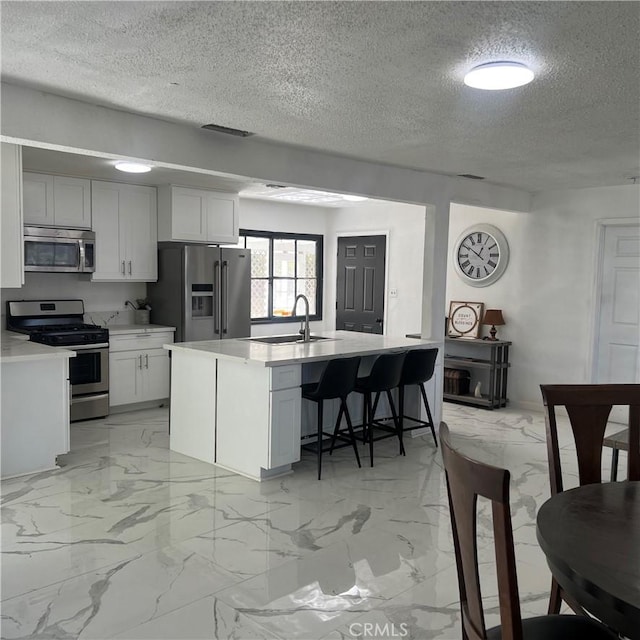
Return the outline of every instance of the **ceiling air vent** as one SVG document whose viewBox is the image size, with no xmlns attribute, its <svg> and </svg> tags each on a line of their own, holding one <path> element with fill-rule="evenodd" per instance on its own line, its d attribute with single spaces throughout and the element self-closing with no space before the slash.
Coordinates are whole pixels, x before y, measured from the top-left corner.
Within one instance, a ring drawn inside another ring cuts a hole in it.
<svg viewBox="0 0 640 640">
<path fill-rule="evenodd" d="M 484 177 L 472 174 L 458 174 L 458 177 L 461 177 L 474 180 L 482 180 L 486 179 Z"/>
<path fill-rule="evenodd" d="M 255 134 L 252 132 L 236 129 L 214 124 L 205 124 L 201 128 L 239 137 L 249 137 Z"/>
<path fill-rule="evenodd" d="M 275 189 L 280 189 L 287 188 L 286 185 L 282 185 L 271 183 L 265 185 L 266 188 Z"/>
</svg>

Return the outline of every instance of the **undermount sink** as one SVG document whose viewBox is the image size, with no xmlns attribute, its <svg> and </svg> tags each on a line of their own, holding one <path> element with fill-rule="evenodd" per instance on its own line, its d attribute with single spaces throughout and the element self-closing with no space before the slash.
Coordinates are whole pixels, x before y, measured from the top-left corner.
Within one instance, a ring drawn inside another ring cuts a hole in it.
<svg viewBox="0 0 640 640">
<path fill-rule="evenodd" d="M 303 337 L 299 334 L 294 334 L 290 335 L 285 335 L 267 336 L 251 338 L 247 338 L 247 340 L 268 344 L 286 344 L 297 343 L 304 344 Z M 312 336 L 310 338 L 310 342 L 321 340 L 326 340 L 331 338 L 319 336 Z"/>
</svg>

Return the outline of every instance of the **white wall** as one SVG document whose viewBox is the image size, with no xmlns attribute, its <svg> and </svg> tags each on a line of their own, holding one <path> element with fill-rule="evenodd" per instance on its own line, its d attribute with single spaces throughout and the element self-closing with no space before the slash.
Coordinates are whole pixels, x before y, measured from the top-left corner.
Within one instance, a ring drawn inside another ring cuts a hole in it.
<svg viewBox="0 0 640 640">
<path fill-rule="evenodd" d="M 330 208 L 306 205 L 292 202 L 278 202 L 247 198 L 240 198 L 240 215 L 239 222 L 240 228 L 253 230 L 276 231 L 296 233 L 306 233 L 323 235 L 327 233 L 328 223 L 328 217 L 332 211 Z"/>
<path fill-rule="evenodd" d="M 337 237 L 343 235 L 387 235 L 386 264 L 385 335 L 403 336 L 409 333 L 420 333 L 422 308 L 425 207 L 400 203 L 370 200 L 355 207 L 336 208 L 331 217 L 330 231 L 326 241 L 326 253 L 330 258 L 325 269 L 326 291 L 327 301 L 336 302 L 336 271 Z M 335 305 L 326 304 L 326 314 L 330 329 L 335 329 Z M 398 293 L 396 298 L 389 297 L 389 289 L 396 289 Z"/>
<path fill-rule="evenodd" d="M 512 404 L 531 409 L 542 409 L 539 385 L 545 383 L 581 383 L 590 381 L 591 344 L 595 310 L 594 287 L 596 272 L 596 237 L 597 221 L 607 218 L 638 218 L 640 214 L 640 185 L 548 192 L 535 195 L 531 213 L 511 213 L 452 204 L 450 220 L 449 257 L 458 236 L 466 227 L 479 222 L 493 224 L 502 230 L 510 246 L 510 264 L 501 279 L 489 287 L 477 288 L 465 285 L 449 264 L 447 281 L 447 300 L 466 300 L 484 302 L 486 307 L 503 309 L 506 325 L 498 328 L 498 337 L 513 341 L 510 357 L 512 365 L 509 375 L 509 397 Z"/>
</svg>

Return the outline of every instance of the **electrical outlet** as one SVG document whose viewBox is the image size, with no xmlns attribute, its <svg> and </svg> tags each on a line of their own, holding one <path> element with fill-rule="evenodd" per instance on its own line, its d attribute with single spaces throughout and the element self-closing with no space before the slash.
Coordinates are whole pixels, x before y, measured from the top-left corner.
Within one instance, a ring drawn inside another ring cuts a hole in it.
<svg viewBox="0 0 640 640">
<path fill-rule="evenodd" d="M 390 288 L 389 293 L 389 297 L 392 298 L 397 298 L 398 296 L 398 289 L 396 288 Z"/>
</svg>

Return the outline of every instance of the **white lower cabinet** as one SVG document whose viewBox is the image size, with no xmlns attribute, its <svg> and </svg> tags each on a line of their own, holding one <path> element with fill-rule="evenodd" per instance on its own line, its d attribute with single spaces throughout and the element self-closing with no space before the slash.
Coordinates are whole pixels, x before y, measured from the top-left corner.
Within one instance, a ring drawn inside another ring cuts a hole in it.
<svg viewBox="0 0 640 640">
<path fill-rule="evenodd" d="M 3 478 L 55 469 L 57 456 L 70 451 L 69 401 L 69 359 L 65 357 L 48 357 L 41 359 L 6 362 L 0 363 L 0 418 L 2 425 L 0 432 L 1 474 Z M 34 401 L 34 390 L 38 397 Z"/>
<path fill-rule="evenodd" d="M 269 469 L 300 461 L 301 417 L 301 390 L 299 385 L 295 388 L 270 392 L 269 429 L 269 452 L 268 461 Z"/>
<path fill-rule="evenodd" d="M 177 345 L 172 351 L 172 372 L 170 419 L 170 446 L 171 450 L 220 466 L 256 480 L 262 480 L 288 471 L 291 464 L 300 460 L 301 399 L 301 365 L 267 367 L 242 361 L 211 357 L 209 353 L 181 348 Z"/>
<path fill-rule="evenodd" d="M 165 399 L 169 397 L 170 389 L 170 369 L 169 352 L 162 348 L 162 344 L 173 343 L 173 332 L 163 332 L 118 336 L 111 336 L 110 341 L 109 370 L 109 383 L 110 407 Z"/>
<path fill-rule="evenodd" d="M 300 459 L 301 391 L 301 365 L 289 365 L 281 367 L 263 367 L 235 361 L 219 359 L 217 373 L 216 442 L 216 463 L 256 479 L 261 479 L 278 472 Z"/>
<path fill-rule="evenodd" d="M 126 404 L 131 404 L 139 401 L 138 399 L 141 394 L 141 386 L 140 353 L 131 351 L 133 352 L 110 353 L 109 358 L 109 390 L 110 406 L 116 406 Z"/>
</svg>

